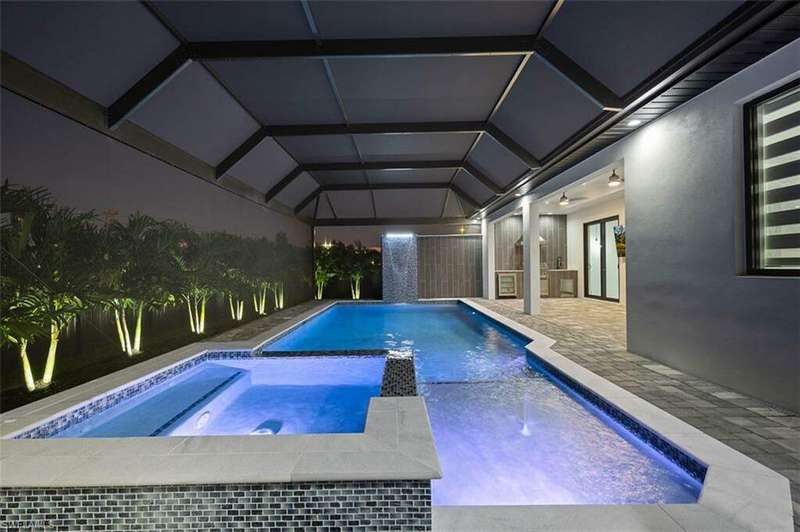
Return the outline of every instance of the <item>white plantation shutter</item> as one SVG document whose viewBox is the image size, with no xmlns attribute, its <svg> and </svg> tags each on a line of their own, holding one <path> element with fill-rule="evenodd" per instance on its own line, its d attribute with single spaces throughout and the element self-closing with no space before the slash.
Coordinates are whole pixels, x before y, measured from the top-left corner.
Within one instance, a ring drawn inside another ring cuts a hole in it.
<svg viewBox="0 0 800 532">
<path fill-rule="evenodd" d="M 785 274 L 800 273 L 800 84 L 794 82 L 790 87 L 756 104 L 751 108 L 753 136 L 751 150 L 754 159 L 751 168 L 750 213 L 752 226 L 751 253 L 752 266 L 754 270 Z"/>
</svg>

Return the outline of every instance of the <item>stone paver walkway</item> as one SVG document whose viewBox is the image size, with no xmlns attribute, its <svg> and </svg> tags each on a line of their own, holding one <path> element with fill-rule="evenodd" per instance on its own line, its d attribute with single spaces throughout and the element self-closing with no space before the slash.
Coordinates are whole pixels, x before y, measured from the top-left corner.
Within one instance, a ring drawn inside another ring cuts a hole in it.
<svg viewBox="0 0 800 532">
<path fill-rule="evenodd" d="M 616 341 L 619 345 L 626 346 L 626 315 L 625 306 L 618 303 L 580 298 L 542 298 L 541 303 L 542 312 L 540 317 L 556 324 L 566 326 L 575 331 L 590 334 L 595 337 L 599 336 L 608 337 Z M 495 303 L 508 306 L 510 310 L 521 313 L 523 309 L 523 299 L 498 299 Z"/>
<path fill-rule="evenodd" d="M 520 300 L 491 300 L 475 298 L 476 302 L 556 340 L 554 350 L 710 435 L 789 478 L 791 484 L 796 532 L 800 530 L 800 415 L 771 405 L 626 351 L 624 306 L 590 299 L 543 299 L 541 315 L 533 316 L 523 314 Z"/>
</svg>

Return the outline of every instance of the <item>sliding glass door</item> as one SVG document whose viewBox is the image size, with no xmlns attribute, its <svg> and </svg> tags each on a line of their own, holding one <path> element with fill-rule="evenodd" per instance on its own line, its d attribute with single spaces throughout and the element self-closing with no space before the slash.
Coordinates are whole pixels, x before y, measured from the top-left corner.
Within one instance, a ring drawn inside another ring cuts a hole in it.
<svg viewBox="0 0 800 532">
<path fill-rule="evenodd" d="M 584 296 L 613 301 L 619 301 L 620 284 L 619 279 L 619 263 L 616 252 L 613 228 L 619 224 L 619 217 L 616 216 L 584 224 Z"/>
</svg>

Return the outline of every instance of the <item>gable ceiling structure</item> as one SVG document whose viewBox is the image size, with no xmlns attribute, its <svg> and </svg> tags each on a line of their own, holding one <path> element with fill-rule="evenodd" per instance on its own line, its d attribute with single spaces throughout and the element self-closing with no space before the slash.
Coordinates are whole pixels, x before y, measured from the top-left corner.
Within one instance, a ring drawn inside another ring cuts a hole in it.
<svg viewBox="0 0 800 532">
<path fill-rule="evenodd" d="M 629 120 L 649 121 L 800 36 L 800 11 L 795 2 L 691 1 L 467 1 L 459 2 L 294 0 L 261 2 L 3 2 L 2 7 L 3 87 L 242 196 L 322 225 L 357 225 L 394 222 L 423 223 L 454 221 L 495 209 L 633 130 Z"/>
</svg>

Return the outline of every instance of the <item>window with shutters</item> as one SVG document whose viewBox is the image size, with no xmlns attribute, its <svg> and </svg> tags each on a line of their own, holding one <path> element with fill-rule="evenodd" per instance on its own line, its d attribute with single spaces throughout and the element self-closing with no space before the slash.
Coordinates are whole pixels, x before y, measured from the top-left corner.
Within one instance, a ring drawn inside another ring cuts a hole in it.
<svg viewBox="0 0 800 532">
<path fill-rule="evenodd" d="M 800 276 L 800 79 L 745 105 L 745 150 L 746 186 L 748 273 L 766 275 Z"/>
</svg>

